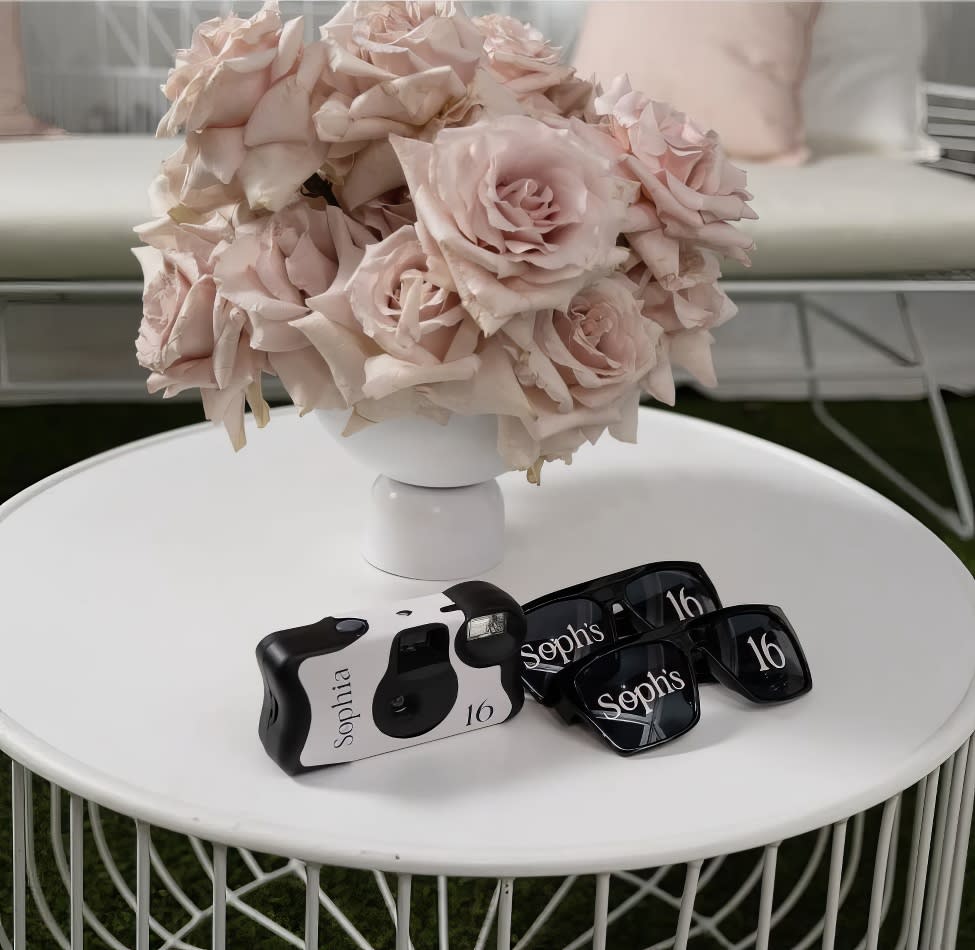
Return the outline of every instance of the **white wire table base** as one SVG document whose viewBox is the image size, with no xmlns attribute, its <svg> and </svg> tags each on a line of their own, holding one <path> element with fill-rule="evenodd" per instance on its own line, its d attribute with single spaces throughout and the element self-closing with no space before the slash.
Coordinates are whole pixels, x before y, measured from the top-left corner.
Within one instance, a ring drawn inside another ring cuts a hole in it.
<svg viewBox="0 0 975 950">
<path fill-rule="evenodd" d="M 739 950 L 778 948 L 839 950 L 952 950 L 957 944 L 975 787 L 975 737 L 921 781 L 874 808 L 808 834 L 739 855 L 723 855 L 679 866 L 552 879 L 477 879 L 435 878 L 324 868 L 291 858 L 273 858 L 156 829 L 156 836 L 184 846 L 177 871 L 167 863 L 147 823 L 108 812 L 11 762 L 11 900 L 1 903 L 0 949 L 103 947 L 119 950 L 219 950 L 237 946 L 229 936 L 236 918 L 245 918 L 276 946 L 306 948 L 350 946 L 362 950 L 466 947 L 523 950 L 533 947 L 662 950 L 705 947 Z M 451 914 L 468 913 L 479 900 L 487 906 L 463 937 L 451 936 Z M 270 889 L 285 887 L 286 901 L 262 901 Z M 47 840 L 36 804 L 47 799 Z M 637 821 L 643 804 L 631 804 Z"/>
</svg>

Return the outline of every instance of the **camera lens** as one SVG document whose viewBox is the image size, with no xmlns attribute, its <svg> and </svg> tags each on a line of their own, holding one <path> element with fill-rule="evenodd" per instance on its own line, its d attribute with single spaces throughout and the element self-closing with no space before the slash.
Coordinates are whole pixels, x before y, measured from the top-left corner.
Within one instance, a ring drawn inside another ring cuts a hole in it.
<svg viewBox="0 0 975 950">
<path fill-rule="evenodd" d="M 401 714 L 407 709 L 407 705 L 405 697 L 401 695 L 394 697 L 391 703 L 391 707 L 394 714 Z"/>
</svg>

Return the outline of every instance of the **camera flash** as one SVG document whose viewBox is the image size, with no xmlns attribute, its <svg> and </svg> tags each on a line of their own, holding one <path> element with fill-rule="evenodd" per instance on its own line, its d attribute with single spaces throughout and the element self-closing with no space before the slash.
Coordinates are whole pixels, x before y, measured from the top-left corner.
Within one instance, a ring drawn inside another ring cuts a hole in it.
<svg viewBox="0 0 975 950">
<path fill-rule="evenodd" d="M 506 631 L 507 617 L 506 613 L 496 613 L 471 619 L 468 624 L 467 635 L 469 641 L 502 634 Z"/>
</svg>

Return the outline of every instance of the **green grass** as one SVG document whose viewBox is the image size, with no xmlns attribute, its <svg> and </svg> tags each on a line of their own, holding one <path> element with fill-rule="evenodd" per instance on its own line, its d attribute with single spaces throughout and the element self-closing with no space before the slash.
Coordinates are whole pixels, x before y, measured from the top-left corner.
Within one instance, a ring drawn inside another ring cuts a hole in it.
<svg viewBox="0 0 975 950">
<path fill-rule="evenodd" d="M 0 411 L 0 500 L 60 468 L 127 441 L 200 420 L 200 408 L 194 404 L 172 404 L 22 407 Z M 817 424 L 803 403 L 719 403 L 681 392 L 678 411 L 717 422 L 775 441 L 828 463 L 904 503 L 873 471 Z M 949 505 L 951 494 L 925 403 L 840 403 L 836 415 L 937 499 Z M 393 947 L 391 922 L 371 874 L 327 868 L 322 871 L 323 887 L 375 947 Z M 85 897 L 108 931 L 126 947 L 133 947 L 133 914 L 119 897 L 101 862 L 89 830 L 85 843 Z M 39 779 L 32 789 L 39 878 L 56 920 L 67 930 L 67 902 L 51 844 L 51 793 Z M 867 817 L 862 859 L 841 917 L 837 948 L 850 950 L 860 938 L 869 897 L 879 815 L 876 809 Z M 646 947 L 673 934 L 677 910 L 657 901 L 646 901 L 610 929 L 610 945 L 618 950 Z M 450 927 L 452 947 L 473 947 L 495 883 L 470 879 L 451 883 Z M 594 879 L 580 878 L 553 919 L 531 946 L 546 950 L 561 947 L 592 924 Z M 209 902 L 209 884 L 185 838 L 156 829 L 152 838 L 172 874 L 198 906 Z M 252 899 L 255 907 L 295 933 L 303 931 L 303 887 L 290 876 L 271 884 Z M 818 870 L 805 896 L 773 932 L 772 947 L 791 947 L 818 919 L 825 901 L 825 869 Z M 735 892 L 755 865 L 757 853 L 729 857 L 698 899 L 697 908 L 712 913 Z M 513 921 L 515 940 L 523 933 L 560 883 L 550 878 L 516 882 Z M 418 950 L 436 945 L 435 881 L 419 878 L 414 884 L 413 940 Z M 913 812 L 913 795 L 905 797 L 899 837 L 901 851 L 893 903 L 879 946 L 892 947 L 897 933 Z M 104 826 L 122 877 L 134 889 L 134 829 L 131 821 L 105 811 Z M 806 865 L 816 841 L 811 834 L 785 843 L 780 854 L 776 896 L 783 899 Z M 227 945 L 235 950 L 262 950 L 285 945 L 242 915 L 230 912 Z M 975 473 L 975 399 L 951 399 L 949 407 L 967 470 Z M 9 931 L 11 882 L 9 821 L 0 823 L 0 918 Z M 172 930 L 186 922 L 186 913 L 154 876 L 152 913 Z M 723 929 L 734 940 L 751 932 L 758 911 L 756 890 L 726 920 Z M 959 948 L 975 949 L 975 886 L 969 880 L 963 904 Z M 355 946 L 323 912 L 320 944 L 338 950 Z M 55 948 L 32 902 L 28 922 L 30 948 Z M 970 569 L 975 571 L 975 543 L 961 541 L 932 525 Z M 246 883 L 250 875 L 238 854 L 230 852 L 229 878 L 232 885 Z M 658 882 L 671 893 L 680 895 L 684 869 L 676 868 Z M 632 893 L 632 886 L 613 879 L 611 907 Z M 10 815 L 9 780 L 0 782 L 0 815 Z M 205 923 L 186 939 L 208 947 L 209 932 Z M 62 838 L 66 848 L 67 801 L 61 796 Z M 93 930 L 86 931 L 86 947 L 106 946 Z M 694 948 L 718 948 L 718 942 L 704 938 L 691 942 Z M 261 856 L 264 868 L 280 866 L 280 860 Z M 628 803 L 637 812 L 651 803 Z"/>
</svg>

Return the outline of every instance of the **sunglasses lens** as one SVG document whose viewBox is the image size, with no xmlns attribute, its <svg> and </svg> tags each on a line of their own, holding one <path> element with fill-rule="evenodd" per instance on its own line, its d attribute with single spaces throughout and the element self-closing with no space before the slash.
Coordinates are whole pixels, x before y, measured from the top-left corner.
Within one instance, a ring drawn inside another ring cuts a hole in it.
<svg viewBox="0 0 975 950">
<path fill-rule="evenodd" d="M 603 611 L 595 601 L 579 598 L 541 606 L 526 613 L 527 629 L 526 636 L 521 652 L 524 682 L 538 697 L 547 702 L 555 699 L 551 694 L 554 678 L 565 666 L 609 645 L 609 630 L 603 619 Z"/>
<path fill-rule="evenodd" d="M 699 577 L 689 571 L 668 569 L 649 573 L 635 579 L 628 584 L 625 590 L 626 599 L 636 612 L 652 627 L 660 627 L 670 623 L 682 621 L 711 612 L 720 607 L 708 585 Z"/>
<path fill-rule="evenodd" d="M 683 734 L 697 722 L 699 708 L 696 683 L 688 658 L 679 648 L 667 642 L 628 645 L 599 656 L 587 663 L 575 678 L 576 698 L 583 708 L 590 723 L 621 753 L 635 752 L 656 745 Z"/>
<path fill-rule="evenodd" d="M 708 651 L 718 658 L 735 679 L 759 701 L 772 702 L 788 700 L 803 693 L 810 685 L 801 656 L 801 650 L 794 635 L 780 619 L 773 614 L 756 612 L 730 616 L 724 620 L 711 631 L 707 644 Z"/>
</svg>

